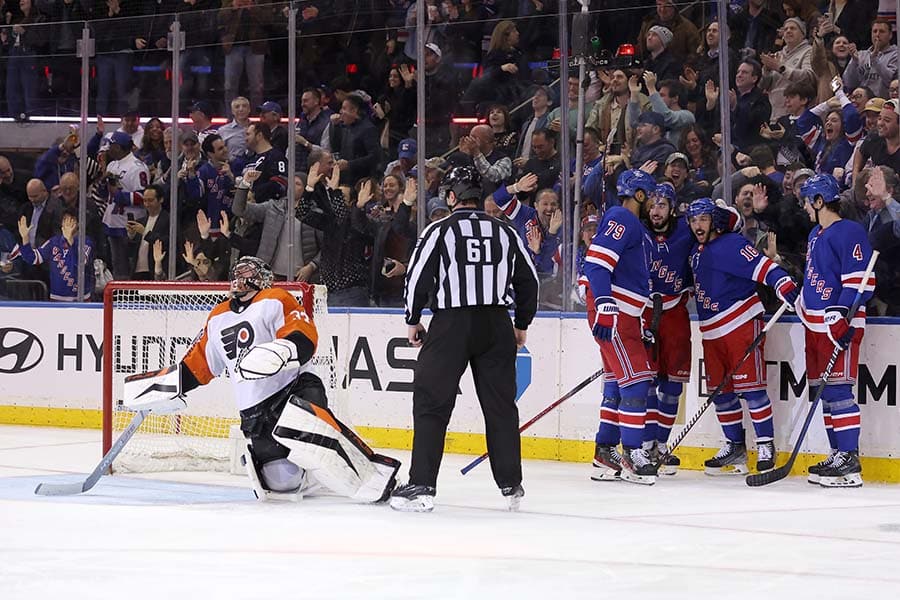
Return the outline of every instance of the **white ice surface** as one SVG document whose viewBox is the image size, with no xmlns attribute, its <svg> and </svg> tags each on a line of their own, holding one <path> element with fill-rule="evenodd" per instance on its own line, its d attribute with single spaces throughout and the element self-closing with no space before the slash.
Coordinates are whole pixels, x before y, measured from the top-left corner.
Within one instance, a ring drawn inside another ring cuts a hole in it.
<svg viewBox="0 0 900 600">
<path fill-rule="evenodd" d="M 688 471 L 652 486 L 590 482 L 588 465 L 533 461 L 525 463 L 526 496 L 520 513 L 507 513 L 485 462 L 466 477 L 458 472 L 472 457 L 446 456 L 439 484 L 435 513 L 402 515 L 385 506 L 357 505 L 329 495 L 293 504 L 256 503 L 240 477 L 197 473 L 105 478 L 86 495 L 66 498 L 34 497 L 31 492 L 40 481 L 70 481 L 91 470 L 99 457 L 99 432 L 0 426 L 0 600 L 150 599 L 224 600 L 309 598 L 472 599 L 705 599 L 894 599 L 900 597 L 900 489 L 868 484 L 860 490 L 824 490 L 794 478 L 766 488 L 750 489 L 739 479 L 713 479 Z M 407 462 L 408 453 L 390 452 Z"/>
</svg>

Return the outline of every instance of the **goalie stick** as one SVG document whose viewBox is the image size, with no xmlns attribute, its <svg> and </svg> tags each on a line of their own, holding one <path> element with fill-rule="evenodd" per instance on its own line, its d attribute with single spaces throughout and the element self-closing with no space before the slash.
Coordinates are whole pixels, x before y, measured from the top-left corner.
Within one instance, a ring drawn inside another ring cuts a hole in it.
<svg viewBox="0 0 900 600">
<path fill-rule="evenodd" d="M 707 409 L 719 395 L 738 370 L 764 339 L 766 334 L 788 308 L 789 304 L 783 303 L 748 347 L 743 356 L 731 371 L 726 375 L 708 398 L 688 421 L 672 442 L 668 444 L 666 451 L 660 455 L 660 465 L 669 456 L 670 456 L 700 419 Z"/>
<path fill-rule="evenodd" d="M 809 408 L 803 425 L 800 431 L 788 461 L 783 466 L 767 472 L 748 476 L 745 481 L 749 487 L 758 487 L 770 484 L 781 480 L 789 475 L 799 453 L 800 449 L 827 383 L 841 350 L 839 347 L 835 347 L 823 373 L 822 380 Z M 874 269 L 875 264 L 880 251 L 874 250 L 859 287 L 847 315 L 848 322 L 850 322 L 861 304 L 864 291 Z"/>
<path fill-rule="evenodd" d="M 576 394 L 602 375 L 604 371 L 601 369 L 596 372 L 580 383 L 562 397 L 552 403 L 519 428 L 519 434 L 524 431 L 555 408 Z M 490 455 L 486 452 L 461 469 L 461 474 L 465 475 Z"/>
<path fill-rule="evenodd" d="M 103 475 L 107 472 L 118 455 L 143 422 L 149 411 L 138 411 L 130 423 L 95 468 L 83 482 L 68 483 L 64 484 L 44 483 L 39 484 L 35 490 L 35 495 L 52 496 L 73 495 L 83 493 L 94 487 Z"/>
</svg>

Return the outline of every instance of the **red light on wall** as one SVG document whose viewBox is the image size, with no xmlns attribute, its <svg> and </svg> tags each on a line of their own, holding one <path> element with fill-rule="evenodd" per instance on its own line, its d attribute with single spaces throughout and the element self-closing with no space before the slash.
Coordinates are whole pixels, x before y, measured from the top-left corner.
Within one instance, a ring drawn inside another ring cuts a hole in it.
<svg viewBox="0 0 900 600">
<path fill-rule="evenodd" d="M 351 75 L 354 74 L 358 73 L 358 65 L 355 63 L 351 63 L 346 65 L 346 73 Z"/>
<path fill-rule="evenodd" d="M 560 48 L 554 48 L 551 58 L 551 60 L 559 60 L 561 57 L 561 52 Z"/>
<path fill-rule="evenodd" d="M 634 56 L 636 53 L 634 45 L 630 44 L 623 44 L 618 47 L 617 56 Z"/>
</svg>

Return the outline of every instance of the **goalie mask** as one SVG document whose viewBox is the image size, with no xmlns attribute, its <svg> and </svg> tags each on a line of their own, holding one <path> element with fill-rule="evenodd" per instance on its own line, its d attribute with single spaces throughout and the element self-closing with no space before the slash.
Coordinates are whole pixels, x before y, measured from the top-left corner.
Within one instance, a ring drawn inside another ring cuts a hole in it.
<svg viewBox="0 0 900 600">
<path fill-rule="evenodd" d="M 237 298 L 249 292 L 258 291 L 270 288 L 273 281 L 273 273 L 269 265 L 259 258 L 252 256 L 245 256 L 238 259 L 231 272 L 231 296 Z"/>
</svg>

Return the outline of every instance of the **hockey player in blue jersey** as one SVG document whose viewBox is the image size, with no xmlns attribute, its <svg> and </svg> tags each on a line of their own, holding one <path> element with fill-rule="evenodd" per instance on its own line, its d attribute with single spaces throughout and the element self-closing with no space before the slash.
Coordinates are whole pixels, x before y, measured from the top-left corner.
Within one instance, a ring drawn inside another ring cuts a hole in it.
<svg viewBox="0 0 900 600">
<path fill-rule="evenodd" d="M 601 415 L 611 415 L 602 419 L 596 438 L 595 467 L 614 473 L 616 466 L 615 448 L 621 434 L 622 449 L 621 478 L 630 482 L 651 485 L 656 481 L 657 469 L 643 445 L 647 394 L 654 376 L 644 343 L 644 328 L 641 317 L 647 302 L 650 289 L 647 249 L 650 240 L 639 217 L 646 216 L 650 196 L 657 185 L 652 177 L 640 170 L 627 170 L 617 178 L 617 192 L 622 204 L 606 211 L 586 255 L 585 272 L 594 299 L 595 317 L 592 332 L 599 342 L 605 371 L 615 376 L 616 389 L 605 389 Z M 619 427 L 612 424 L 614 418 Z"/>
<path fill-rule="evenodd" d="M 691 328 L 687 305 L 692 287 L 689 259 L 694 243 L 694 237 L 686 221 L 675 216 L 677 201 L 676 190 L 670 182 L 658 184 L 651 198 L 647 224 L 651 238 L 649 249 L 649 266 L 651 281 L 651 306 L 646 309 L 644 321 L 652 332 L 654 340 L 650 353 L 650 361 L 657 377 L 647 396 L 647 415 L 644 432 L 644 447 L 655 462 L 664 451 L 677 414 L 679 401 L 684 385 L 689 380 L 691 368 L 691 341 Z M 674 476 L 681 462 L 675 455 L 668 455 L 666 464 L 660 465 L 659 472 Z"/>
<path fill-rule="evenodd" d="M 809 387 L 812 394 L 821 383 L 824 370 L 835 348 L 841 349 L 822 394 L 823 418 L 832 453 L 825 460 L 809 468 L 809 481 L 827 487 L 859 487 L 863 483 L 858 455 L 860 423 L 860 411 L 852 392 L 857 376 L 860 345 L 865 325 L 865 303 L 871 296 L 875 286 L 874 276 L 868 280 L 860 307 L 847 323 L 848 313 L 872 254 L 865 230 L 860 224 L 839 217 L 839 185 L 831 175 L 817 175 L 807 180 L 800 189 L 807 213 L 815 225 L 808 238 L 807 261 L 798 313 L 806 328 L 806 362 Z M 874 168 L 866 188 L 870 195 L 887 196 L 881 168 Z"/>
<path fill-rule="evenodd" d="M 733 213 L 704 197 L 689 204 L 687 219 L 698 243 L 691 257 L 697 308 L 703 342 L 707 389 L 714 389 L 734 369 L 762 328 L 760 317 L 764 310 L 755 286 L 762 283 L 772 286 L 781 301 L 793 306 L 798 296 L 798 286 L 781 267 L 760 253 L 740 234 L 732 232 L 729 222 Z M 746 401 L 755 432 L 758 450 L 757 471 L 764 472 L 774 468 L 775 453 L 772 408 L 766 389 L 766 368 L 764 356 L 764 344 L 760 344 L 749 358 L 742 363 L 714 400 L 717 416 L 726 438 L 726 444 L 713 458 L 705 462 L 706 472 L 711 475 L 747 473 L 745 435 L 743 424 L 743 412 L 738 395 Z"/>
</svg>

